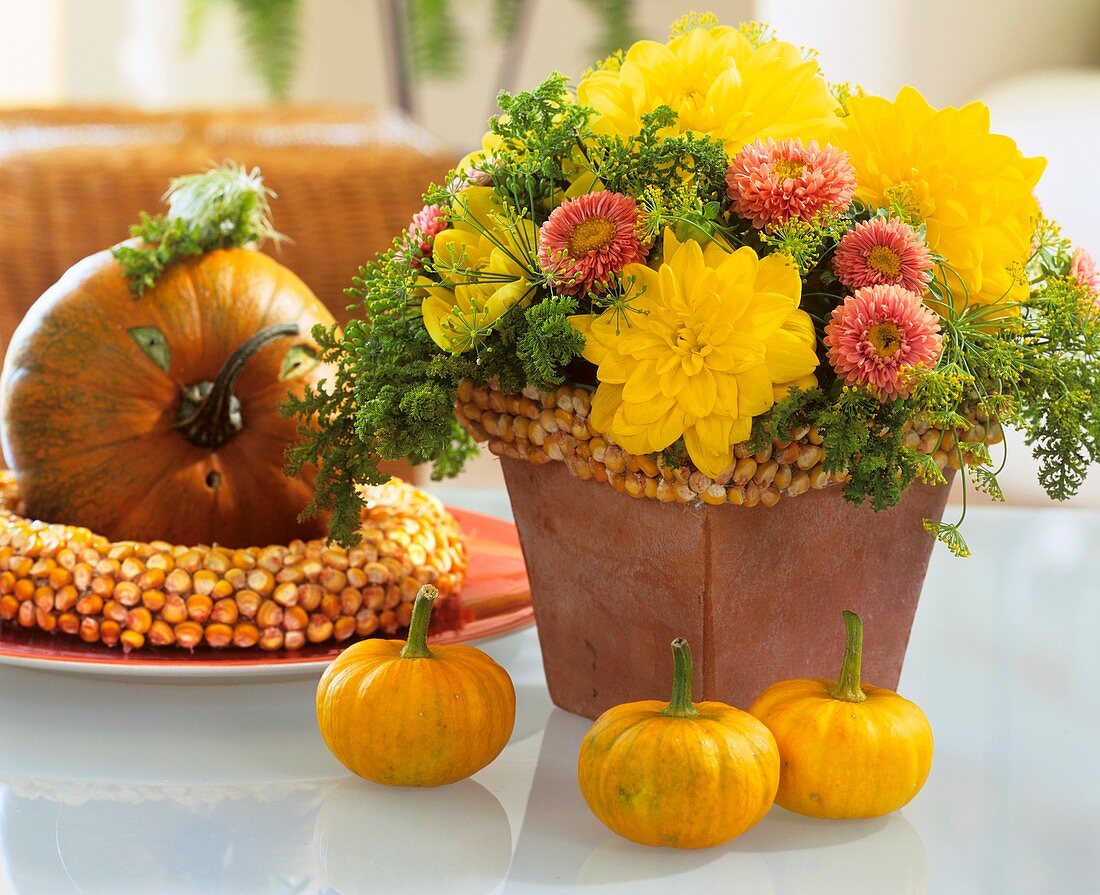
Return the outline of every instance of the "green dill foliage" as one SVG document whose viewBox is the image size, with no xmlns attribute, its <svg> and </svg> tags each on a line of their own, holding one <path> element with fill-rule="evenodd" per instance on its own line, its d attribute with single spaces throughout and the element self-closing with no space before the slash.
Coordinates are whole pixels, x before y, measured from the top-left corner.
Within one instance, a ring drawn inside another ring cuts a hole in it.
<svg viewBox="0 0 1100 895">
<path fill-rule="evenodd" d="M 510 200 L 516 208 L 543 220 L 556 203 L 556 193 L 568 184 L 583 163 L 579 147 L 581 137 L 585 135 L 592 110 L 571 101 L 567 76 L 555 72 L 535 89 L 512 95 L 503 92 L 498 98 L 501 113 L 490 120 L 490 132 L 499 139 L 500 146 L 494 149 L 487 167 L 495 189 Z"/>
<path fill-rule="evenodd" d="M 1082 486 L 1090 464 L 1100 461 L 1100 317 L 1094 296 L 1067 275 L 1070 258 L 1069 245 L 1050 221 L 1040 221 L 1027 274 L 1032 289 L 1028 300 L 1019 303 L 955 308 L 948 286 L 954 279 L 944 264 L 932 285 L 944 335 L 944 348 L 938 367 L 922 374 L 915 395 L 922 398 L 921 409 L 930 419 L 949 418 L 960 404 L 969 401 L 981 419 L 993 419 L 1022 429 L 1039 463 L 1039 480 L 1052 499 L 1066 500 Z M 983 471 L 974 482 L 995 496 L 1001 492 L 993 476 Z"/>
<path fill-rule="evenodd" d="M 670 29 L 670 38 L 681 37 L 695 30 L 702 29 L 708 30 L 719 26 L 718 17 L 713 13 L 707 13 L 689 12 L 673 23 Z M 742 29 L 756 27 L 765 28 L 768 26 L 759 26 L 755 23 L 742 24 Z"/>
<path fill-rule="evenodd" d="M 721 141 L 705 135 L 672 133 L 676 117 L 671 109 L 662 106 L 643 116 L 639 134 L 630 138 L 594 134 L 586 141 L 585 158 L 587 164 L 608 190 L 634 196 L 662 194 L 671 206 L 683 208 L 684 189 L 689 189 L 693 205 L 701 213 L 705 204 L 725 202 L 726 189 L 725 178 L 729 162 Z"/>
<path fill-rule="evenodd" d="M 817 215 L 810 221 L 803 221 L 797 218 L 789 218 L 778 225 L 759 234 L 761 242 L 771 251 L 789 255 L 803 279 L 819 266 L 826 253 L 834 250 L 841 237 L 851 228 L 851 220 L 846 216 L 824 212 Z"/>
<path fill-rule="evenodd" d="M 434 461 L 437 476 L 456 473 L 477 448 L 453 415 L 457 381 L 475 372 L 463 358 L 441 354 L 431 341 L 419 316 L 419 299 L 413 297 L 415 274 L 395 247 L 361 269 L 348 294 L 358 300 L 363 318 L 350 321 L 345 330 L 316 328 L 321 363 L 330 364 L 335 374 L 298 398 L 288 398 L 283 411 L 299 419 L 301 440 L 288 451 L 288 471 L 294 475 L 308 464 L 317 466 L 316 492 L 307 514 L 331 510 L 330 533 L 334 539 L 349 546 L 356 542 L 362 502 L 355 485 L 383 482 L 388 476 L 378 470 L 379 461 L 406 458 L 415 463 Z"/>
<path fill-rule="evenodd" d="M 1032 255 L 1020 276 L 1027 276 L 1031 294 L 1022 302 L 967 306 L 952 288 L 962 280 L 941 259 L 931 286 L 929 304 L 940 314 L 944 348 L 935 369 L 916 371 L 910 401 L 912 417 L 942 427 L 968 429 L 977 436 L 954 446 L 964 485 L 963 517 L 954 523 L 927 522 L 925 526 L 960 556 L 969 553 L 959 527 L 966 513 L 966 489 L 972 487 L 998 501 L 1004 498 L 997 476 L 1005 464 L 1005 455 L 997 465 L 981 439 L 988 424 L 1013 426 L 1022 430 L 1039 465 L 1039 481 L 1052 499 L 1066 500 L 1078 492 L 1092 463 L 1100 462 L 1100 315 L 1095 296 L 1069 277 L 1070 246 L 1053 223 L 1044 219 L 1037 223 Z"/>
<path fill-rule="evenodd" d="M 546 389 L 559 385 L 565 380 L 564 367 L 584 349 L 584 339 L 580 332 L 568 322 L 568 316 L 576 311 L 578 304 L 576 300 L 566 296 L 555 296 L 530 307 L 524 312 L 522 331 L 516 340 L 517 354 L 522 363 L 525 382 Z"/>
<path fill-rule="evenodd" d="M 131 235 L 141 240 L 144 245 L 138 246 L 118 245 L 112 249 L 112 253 L 122 266 L 132 291 L 139 297 L 146 289 L 152 287 L 163 272 L 175 261 L 183 257 L 199 255 L 203 252 L 202 246 L 190 228 L 181 220 L 173 220 L 164 215 L 152 216 L 142 212 L 140 223 L 131 227 Z"/>
<path fill-rule="evenodd" d="M 134 293 L 140 297 L 175 260 L 220 248 L 235 247 L 259 248 L 266 240 L 282 238 L 272 226 L 269 199 L 274 195 L 264 184 L 259 169 L 248 170 L 233 162 L 226 162 L 204 173 L 184 176 L 173 180 L 164 198 L 168 205 L 167 214 L 152 216 L 143 213 L 140 223 L 131 227 L 131 236 L 140 241 L 137 245 L 120 244 L 111 251 L 121 265 Z"/>
<path fill-rule="evenodd" d="M 866 389 L 836 384 L 830 388 L 794 389 L 768 412 L 755 420 L 749 449 L 756 452 L 771 444 L 772 439 L 787 439 L 791 431 L 816 426 L 823 434 L 824 468 L 830 473 L 846 471 L 850 477 L 845 487 L 845 497 L 855 505 L 868 501 L 875 510 L 893 507 L 916 478 L 943 481 L 942 475 L 930 459 L 903 444 L 903 427 L 912 416 L 912 403 L 904 401 L 883 402 Z"/>
<path fill-rule="evenodd" d="M 770 411 L 754 419 L 752 434 L 748 443 L 748 449 L 755 454 L 770 446 L 774 439 L 786 439 L 791 431 L 809 425 L 813 422 L 812 408 L 824 400 L 825 395 L 823 390 L 819 388 L 806 389 L 792 388 L 784 399 L 775 404 Z"/>
<path fill-rule="evenodd" d="M 904 401 L 883 402 L 866 390 L 843 386 L 828 405 L 815 415 L 815 422 L 823 434 L 824 465 L 827 472 L 848 471 L 850 478 L 844 488 L 845 498 L 858 505 L 868 500 L 874 510 L 882 510 L 896 505 L 918 474 L 921 461 L 916 459 L 917 452 L 905 447 L 903 443 L 904 425 L 910 417 L 911 410 Z"/>
<path fill-rule="evenodd" d="M 1056 222 L 1040 214 L 1038 219 L 1033 243 L 1034 251 L 1027 265 L 1029 278 L 1034 281 L 1042 281 L 1049 277 L 1063 274 L 1069 270 L 1073 249 L 1072 242 L 1062 234 L 1060 227 Z"/>
<path fill-rule="evenodd" d="M 1039 463 L 1039 480 L 1050 496 L 1061 501 L 1075 495 L 1082 485 L 1090 465 L 1100 461 L 1100 310 L 1078 285 L 1066 278 L 1054 278 L 1035 294 L 1025 308 L 1026 325 L 1019 365 L 1022 375 L 1018 390 L 1018 408 L 1006 418 L 1023 429 Z"/>
</svg>

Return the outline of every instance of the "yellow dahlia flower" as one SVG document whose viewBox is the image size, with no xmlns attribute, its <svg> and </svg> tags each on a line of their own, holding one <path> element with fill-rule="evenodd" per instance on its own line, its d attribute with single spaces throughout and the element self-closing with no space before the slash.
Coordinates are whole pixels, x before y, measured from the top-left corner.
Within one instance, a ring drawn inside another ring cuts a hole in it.
<svg viewBox="0 0 1100 895">
<path fill-rule="evenodd" d="M 1039 209 L 1032 192 L 1045 166 L 1045 158 L 1025 158 L 1010 137 L 990 133 L 989 110 L 983 103 L 936 110 L 914 89 L 906 86 L 893 101 L 874 96 L 852 97 L 844 128 L 833 140 L 848 152 L 857 173 L 857 198 L 876 208 L 890 208 L 903 214 L 913 224 L 926 224 L 928 246 L 943 257 L 959 276 L 947 275 L 957 306 L 1022 300 L 1028 296 L 1028 285 L 1019 273 L 1029 254 L 1030 239 Z"/>
<path fill-rule="evenodd" d="M 775 401 L 776 388 L 810 376 L 818 365 L 813 326 L 808 314 L 798 309 L 801 292 L 800 275 L 785 255 L 773 254 L 760 259 L 748 246 L 729 254 L 713 242 L 703 248 L 694 239 L 681 243 L 666 230 L 660 270 L 641 264 L 627 265 L 621 274 L 627 291 L 623 302 L 599 315 L 580 315 L 570 320 L 586 337 L 585 358 L 597 365 L 598 387 L 592 400 L 592 424 L 630 452 L 641 454 L 662 451 L 683 436 L 689 456 L 698 468 L 711 477 L 719 475 L 733 460 L 732 446 L 750 437 L 752 419 L 768 410 Z"/>
<path fill-rule="evenodd" d="M 476 346 L 488 333 L 496 321 L 515 304 L 526 299 L 532 293 L 530 278 L 537 267 L 538 228 L 529 220 L 504 213 L 493 190 L 488 187 L 470 187 L 457 195 L 454 205 L 455 219 L 451 227 L 435 235 L 432 252 L 432 266 L 440 282 L 422 276 L 417 284 L 426 294 L 421 306 L 424 323 L 433 341 L 443 349 L 455 353 L 462 353 Z"/>
<path fill-rule="evenodd" d="M 806 142 L 815 139 L 822 141 L 839 122 L 836 105 L 816 62 L 806 60 L 795 45 L 772 39 L 755 48 L 738 30 L 727 27 L 699 27 L 672 38 L 667 44 L 640 40 L 627 51 L 619 69 L 604 68 L 587 73 L 578 86 L 578 101 L 598 111 L 591 125 L 596 132 L 630 136 L 639 133 L 642 116 L 665 104 L 678 114 L 676 123 L 667 132 L 705 134 L 721 139 L 730 157 L 746 144 L 757 139 L 798 137 Z"/>
</svg>

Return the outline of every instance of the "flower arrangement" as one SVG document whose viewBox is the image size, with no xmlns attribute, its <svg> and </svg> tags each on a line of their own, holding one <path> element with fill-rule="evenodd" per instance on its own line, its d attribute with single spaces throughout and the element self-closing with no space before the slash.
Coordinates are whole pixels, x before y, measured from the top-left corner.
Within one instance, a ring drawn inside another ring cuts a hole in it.
<svg viewBox="0 0 1100 895">
<path fill-rule="evenodd" d="M 581 478 L 602 477 L 620 491 L 667 500 L 766 505 L 809 488 L 842 483 L 846 499 L 882 510 L 896 504 L 914 480 L 940 484 L 954 467 L 967 484 L 997 498 L 1001 425 L 1022 428 L 1038 462 L 1040 482 L 1056 500 L 1073 495 L 1100 454 L 1100 277 L 1088 253 L 1069 244 L 1032 195 L 1045 161 L 1024 156 L 1010 138 L 991 132 L 986 106 L 934 109 L 911 87 L 890 100 L 826 81 L 814 56 L 755 24 L 724 28 L 710 15 L 692 15 L 677 23 L 667 44 L 643 40 L 597 64 L 575 86 L 558 73 L 530 92 L 503 95 L 482 146 L 425 195 L 426 207 L 388 251 L 361 269 L 352 291 L 362 313 L 344 329 L 317 334 L 335 375 L 290 405 L 291 413 L 320 421 L 291 452 L 291 469 L 314 462 L 320 469 L 314 510 L 331 508 L 333 536 L 347 540 L 360 513 L 356 484 L 379 480 L 378 459 L 434 460 L 437 477 L 455 473 L 483 437 L 495 452 L 538 462 L 562 459 Z M 925 524 L 958 554 L 966 554 L 960 520 Z"/>
</svg>

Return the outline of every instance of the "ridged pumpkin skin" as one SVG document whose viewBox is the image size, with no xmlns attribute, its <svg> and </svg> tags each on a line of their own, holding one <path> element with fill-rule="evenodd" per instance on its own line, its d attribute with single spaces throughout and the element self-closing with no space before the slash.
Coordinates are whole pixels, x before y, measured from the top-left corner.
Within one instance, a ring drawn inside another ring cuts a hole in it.
<svg viewBox="0 0 1100 895">
<path fill-rule="evenodd" d="M 515 691 L 508 673 L 484 652 L 463 644 L 433 646 L 430 657 L 416 658 L 400 655 L 407 642 L 375 639 L 358 642 L 341 653 L 323 675 L 317 690 L 316 705 L 319 728 L 330 750 L 351 772 L 381 785 L 422 787 L 437 786 L 464 780 L 490 763 L 508 743 L 515 720 Z M 426 628 L 426 620 L 418 635 L 418 614 L 422 600 L 419 594 L 408 638 L 414 643 Z"/>
<path fill-rule="evenodd" d="M 859 683 L 859 663 L 862 645 L 862 629 L 857 615 L 844 613 L 849 640 L 840 682 L 821 680 L 788 680 L 771 685 L 758 698 L 749 711 L 770 729 L 778 746 L 782 772 L 775 803 L 791 811 L 817 818 L 869 818 L 885 815 L 904 806 L 920 791 L 930 773 L 934 747 L 931 727 L 922 709 L 893 691 Z M 837 697 L 838 689 L 864 695 L 862 702 Z"/>
<path fill-rule="evenodd" d="M 669 702 L 648 700 L 616 706 L 601 714 L 583 741 L 578 760 L 578 782 L 584 799 L 597 818 L 614 832 L 639 844 L 694 849 L 724 844 L 757 823 L 772 806 L 779 779 L 779 756 L 774 739 L 766 727 L 749 714 L 719 702 L 694 703 L 694 715 L 669 715 Z M 684 705 L 691 705 L 689 683 Z M 685 677 L 690 683 L 690 653 Z"/>
<path fill-rule="evenodd" d="M 866 701 L 859 703 L 836 700 L 827 691 L 836 682 L 819 680 L 791 680 L 772 685 L 756 700 L 750 712 L 769 727 L 778 745 L 782 771 L 775 803 L 791 811 L 818 818 L 865 818 L 882 816 L 903 807 L 919 792 L 929 775 L 933 753 L 933 736 L 928 720 L 919 707 L 892 691 L 863 684 Z"/>
<path fill-rule="evenodd" d="M 245 249 L 222 249 L 173 263 L 140 298 L 131 292 L 120 265 L 107 250 L 80 261 L 34 304 L 12 338 L 0 386 L 4 454 L 16 473 L 30 517 L 86 527 L 109 538 L 247 547 L 321 536 L 322 521 L 296 521 L 312 493 L 311 475 L 291 480 L 283 474 L 285 448 L 296 439 L 295 422 L 281 418 L 277 408 L 292 387 L 296 393 L 325 375 L 318 367 L 286 382 L 279 379 L 282 364 L 293 346 L 312 345 L 310 331 L 315 324 L 330 325 L 334 319 L 300 279 L 268 256 Z M 230 355 L 251 337 L 274 324 L 297 324 L 298 335 L 272 340 L 249 360 L 232 392 L 239 398 L 243 428 L 214 450 L 190 442 L 176 425 L 184 387 L 214 380 Z M 162 333 L 170 355 L 166 371 L 137 344 L 131 330 L 154 327 Z"/>
</svg>

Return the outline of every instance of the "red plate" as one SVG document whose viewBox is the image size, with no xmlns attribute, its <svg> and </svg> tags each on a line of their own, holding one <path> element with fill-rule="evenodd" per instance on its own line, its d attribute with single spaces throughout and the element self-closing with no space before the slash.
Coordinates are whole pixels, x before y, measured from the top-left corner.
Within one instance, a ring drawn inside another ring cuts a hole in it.
<svg viewBox="0 0 1100 895">
<path fill-rule="evenodd" d="M 88 644 L 75 637 L 23 628 L 16 623 L 0 621 L 0 663 L 71 673 L 136 677 L 208 678 L 297 677 L 319 673 L 347 644 L 316 644 L 295 651 L 219 650 L 201 646 L 190 653 L 179 648 L 144 648 L 125 655 L 119 648 L 108 648 L 98 643 Z M 510 523 L 465 510 L 449 508 L 467 537 L 469 566 L 461 596 L 442 604 L 428 641 L 435 644 L 482 641 L 521 629 L 533 622 L 529 586 L 515 526 Z"/>
</svg>

